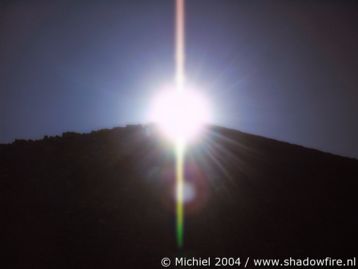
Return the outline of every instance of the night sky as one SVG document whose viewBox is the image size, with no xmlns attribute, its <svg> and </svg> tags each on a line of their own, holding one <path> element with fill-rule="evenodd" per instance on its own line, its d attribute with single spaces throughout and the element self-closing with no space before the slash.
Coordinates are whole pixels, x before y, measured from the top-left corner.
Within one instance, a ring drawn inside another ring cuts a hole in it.
<svg viewBox="0 0 358 269">
<path fill-rule="evenodd" d="M 187 13 L 186 30 L 186 67 L 188 79 L 206 93 L 214 107 L 214 123 L 248 132 L 348 156 L 358 157 L 358 1 L 286 1 L 188 0 L 186 8 Z M 174 1 L 167 0 L 159 1 L 28 1 L 2 1 L 0 5 L 0 143 L 10 143 L 16 138 L 40 138 L 45 135 L 55 135 L 67 131 L 83 132 L 101 128 L 108 128 L 129 123 L 145 123 L 148 104 L 151 98 L 164 84 L 174 80 Z"/>
</svg>

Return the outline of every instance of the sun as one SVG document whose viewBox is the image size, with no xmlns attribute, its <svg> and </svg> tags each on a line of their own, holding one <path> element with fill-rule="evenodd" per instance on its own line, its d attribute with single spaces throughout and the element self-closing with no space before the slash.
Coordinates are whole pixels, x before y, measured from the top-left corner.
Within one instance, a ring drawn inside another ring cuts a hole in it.
<svg viewBox="0 0 358 269">
<path fill-rule="evenodd" d="M 150 115 L 150 120 L 158 125 L 160 129 L 167 138 L 176 142 L 180 141 L 185 143 L 194 140 L 199 135 L 203 128 L 210 120 L 210 113 L 208 101 L 204 96 L 195 90 L 183 88 L 183 89 L 170 88 L 161 92 L 153 98 Z"/>
</svg>

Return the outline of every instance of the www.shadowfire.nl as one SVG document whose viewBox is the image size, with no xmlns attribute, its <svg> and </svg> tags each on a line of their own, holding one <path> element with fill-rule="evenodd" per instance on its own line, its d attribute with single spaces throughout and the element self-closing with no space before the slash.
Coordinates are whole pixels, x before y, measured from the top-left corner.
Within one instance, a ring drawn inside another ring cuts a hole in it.
<svg viewBox="0 0 358 269">
<path fill-rule="evenodd" d="M 356 267 L 357 263 L 356 262 L 356 257 L 349 258 L 345 259 L 327 257 L 325 258 L 318 258 L 320 259 L 314 258 L 295 258 L 289 257 L 291 258 L 279 259 L 253 259 L 253 263 L 255 267 L 272 267 L 276 266 L 283 267 Z"/>
</svg>

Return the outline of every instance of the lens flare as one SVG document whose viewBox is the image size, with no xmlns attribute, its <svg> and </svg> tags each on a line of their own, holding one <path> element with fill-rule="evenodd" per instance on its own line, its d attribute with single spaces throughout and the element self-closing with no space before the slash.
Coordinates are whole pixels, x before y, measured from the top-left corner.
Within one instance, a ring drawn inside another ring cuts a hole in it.
<svg viewBox="0 0 358 269">
<path fill-rule="evenodd" d="M 188 90 L 185 75 L 185 0 L 175 0 L 175 86 L 168 90 L 163 92 L 156 97 L 152 103 L 150 114 L 150 121 L 157 123 L 161 130 L 174 144 L 175 149 L 176 203 L 176 227 L 177 245 L 181 248 L 184 243 L 184 204 L 186 197 L 184 197 L 185 188 L 188 188 L 185 184 L 184 172 L 185 170 L 185 152 L 188 141 L 192 141 L 197 136 L 204 125 L 209 118 L 209 111 L 205 99 L 197 93 L 191 90 Z M 190 187 L 186 192 L 189 193 L 193 191 Z"/>
<path fill-rule="evenodd" d="M 156 96 L 152 103 L 150 120 L 156 123 L 164 135 L 172 141 L 175 147 L 176 168 L 176 223 L 177 245 L 182 248 L 184 240 L 184 203 L 186 198 L 185 193 L 190 193 L 190 186 L 185 184 L 184 172 L 185 164 L 185 152 L 188 144 L 196 139 L 206 124 L 210 119 L 210 112 L 209 105 L 206 99 L 196 91 L 185 88 L 178 90 L 174 88 L 169 88 Z"/>
<path fill-rule="evenodd" d="M 176 40 L 175 44 L 176 48 L 176 83 L 177 91 L 181 91 L 183 88 L 185 77 L 185 39 L 184 41 L 185 33 L 185 11 L 184 0 L 176 0 L 176 19 L 175 28 Z M 177 207 L 176 217 L 177 243 L 179 247 L 183 247 L 184 233 L 184 215 L 183 196 L 184 174 L 184 142 L 177 138 L 176 144 L 177 164 L 176 162 L 177 190 Z"/>
</svg>

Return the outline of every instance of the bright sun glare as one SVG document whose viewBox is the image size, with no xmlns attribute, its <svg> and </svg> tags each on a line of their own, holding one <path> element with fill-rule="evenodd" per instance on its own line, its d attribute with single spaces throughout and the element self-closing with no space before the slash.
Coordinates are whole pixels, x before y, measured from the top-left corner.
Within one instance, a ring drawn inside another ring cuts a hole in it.
<svg viewBox="0 0 358 269">
<path fill-rule="evenodd" d="M 180 90 L 176 89 L 169 89 L 160 93 L 154 98 L 151 111 L 151 120 L 157 124 L 166 137 L 174 141 L 187 142 L 196 138 L 204 126 L 210 119 L 210 113 L 208 103 L 204 96 L 193 90 L 189 89 L 184 89 Z"/>
</svg>

